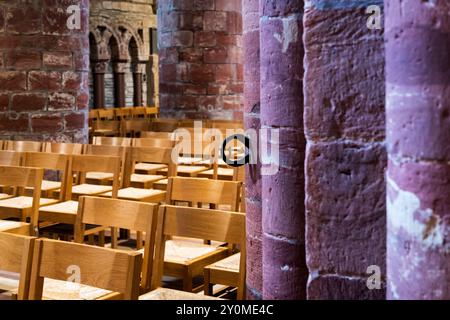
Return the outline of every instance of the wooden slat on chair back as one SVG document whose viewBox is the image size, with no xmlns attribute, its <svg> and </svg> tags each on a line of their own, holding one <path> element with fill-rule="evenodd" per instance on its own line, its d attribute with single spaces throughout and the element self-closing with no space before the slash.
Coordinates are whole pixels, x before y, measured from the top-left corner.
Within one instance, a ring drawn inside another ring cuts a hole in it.
<svg viewBox="0 0 450 320">
<path fill-rule="evenodd" d="M 148 138 L 165 139 L 174 139 L 175 136 L 173 132 L 158 132 L 148 131 L 145 131 L 141 132 L 141 138 Z"/>
<path fill-rule="evenodd" d="M 9 272 L 19 273 L 20 277 L 19 279 L 18 298 L 20 300 L 24 300 L 28 299 L 31 271 L 33 250 L 35 238 L 27 236 L 16 235 L 5 233 L 0 233 L 0 269 Z"/>
<path fill-rule="evenodd" d="M 45 142 L 44 144 L 43 151 L 46 152 L 52 153 L 69 154 L 81 154 L 83 150 L 83 144 L 71 143 L 63 143 L 49 142 Z"/>
<path fill-rule="evenodd" d="M 126 300 L 132 299 L 137 300 L 139 293 L 139 275 L 141 270 L 142 260 L 142 254 L 130 251 L 122 251 L 111 249 L 97 247 L 74 243 L 43 239 L 44 240 L 37 240 L 35 245 L 31 284 L 30 289 L 30 299 L 36 300 L 40 300 L 42 297 L 44 278 L 67 281 L 69 267 L 76 266 L 81 271 L 80 280 L 81 284 L 121 293 Z"/>
<path fill-rule="evenodd" d="M 245 214 L 233 212 L 196 208 L 169 206 L 161 206 L 158 215 L 158 222 L 155 251 L 155 261 L 153 275 L 153 280 L 152 290 L 160 286 L 163 273 L 165 245 L 166 240 L 173 236 L 200 239 L 208 239 L 238 245 L 241 250 L 240 273 L 240 278 L 238 291 L 238 296 L 242 298 L 245 287 L 245 234 L 246 236 Z"/>
<path fill-rule="evenodd" d="M 175 141 L 170 139 L 156 138 L 136 138 L 134 139 L 133 140 L 133 146 L 136 147 L 147 147 L 166 148 L 171 148 L 175 145 Z"/>
<path fill-rule="evenodd" d="M 150 119 L 128 119 L 126 120 L 122 120 L 121 125 L 121 135 L 125 137 L 128 133 L 129 134 L 133 137 L 140 136 L 140 133 L 144 131 L 148 131 L 152 128 L 152 124 Z"/>
<path fill-rule="evenodd" d="M 117 137 L 94 137 L 93 140 L 93 144 L 96 145 L 115 146 L 117 146 L 128 147 L 132 145 L 132 140 L 131 138 Z"/>
<path fill-rule="evenodd" d="M 41 142 L 33 141 L 7 141 L 5 150 L 9 150 L 21 152 L 41 152 L 42 150 L 42 144 Z"/>
<path fill-rule="evenodd" d="M 24 166 L 38 168 L 43 168 L 47 170 L 55 170 L 60 171 L 61 177 L 61 181 L 60 200 L 64 200 L 66 197 L 66 193 L 68 174 L 71 170 L 71 156 L 66 154 L 50 153 L 26 152 L 24 155 L 24 160 L 23 162 Z"/>
<path fill-rule="evenodd" d="M 124 186 L 128 187 L 131 183 L 131 176 L 134 172 L 136 163 L 145 162 L 149 163 L 168 164 L 168 177 L 176 175 L 177 169 L 177 164 L 173 160 L 177 161 L 177 156 L 176 159 L 172 159 L 172 148 L 131 147 L 129 148 L 129 152 L 127 164 L 127 168 L 125 170 Z"/>
<path fill-rule="evenodd" d="M 98 109 L 98 116 L 100 120 L 113 120 L 115 117 L 115 112 L 113 108 L 109 108 L 111 109 Z"/>
<path fill-rule="evenodd" d="M 0 153 L 0 165 L 19 166 L 21 165 L 23 154 L 22 152 L 10 151 L 5 150 L 1 150 Z"/>
<path fill-rule="evenodd" d="M 151 272 L 152 272 L 157 215 L 158 205 L 141 202 L 93 197 L 81 197 L 78 209 L 77 221 L 75 227 L 75 241 L 81 243 L 84 238 L 85 225 L 90 224 L 108 227 L 113 227 L 142 232 L 146 233 L 144 252 L 144 257 L 142 287 L 148 289 L 150 288 Z"/>
<path fill-rule="evenodd" d="M 133 118 L 145 117 L 146 115 L 146 111 L 145 107 L 141 106 L 137 106 L 133 108 L 132 107 L 131 114 Z"/>
<path fill-rule="evenodd" d="M 94 121 L 92 125 L 94 133 L 95 133 L 96 130 L 108 130 L 113 131 L 119 133 L 120 131 L 120 121 L 112 120 L 96 120 L 98 121 Z"/>
<path fill-rule="evenodd" d="M 242 184 L 243 183 L 239 182 L 193 178 L 173 177 L 169 179 L 167 191 L 167 198 L 166 203 L 174 204 L 175 201 L 187 202 L 191 202 L 192 204 L 203 203 L 228 205 L 231 206 L 231 211 L 239 211 L 239 203 Z"/>
<path fill-rule="evenodd" d="M 159 132 L 172 132 L 178 128 L 178 120 L 174 119 L 154 119 L 152 123 L 152 131 Z"/>
<path fill-rule="evenodd" d="M 155 117 L 153 118 L 158 118 L 159 112 L 159 108 L 157 107 L 145 107 L 145 109 L 146 117 L 150 118 Z"/>
</svg>

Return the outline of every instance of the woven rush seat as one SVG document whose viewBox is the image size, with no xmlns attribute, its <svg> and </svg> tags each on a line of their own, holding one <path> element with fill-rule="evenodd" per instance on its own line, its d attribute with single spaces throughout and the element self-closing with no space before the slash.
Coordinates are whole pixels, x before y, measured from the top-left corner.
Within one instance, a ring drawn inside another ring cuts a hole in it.
<svg viewBox="0 0 450 320">
<path fill-rule="evenodd" d="M 112 173 L 94 172 L 87 172 L 86 175 L 86 179 L 95 180 L 108 180 L 113 179 L 114 174 Z"/>
<path fill-rule="evenodd" d="M 14 196 L 8 194 L 2 193 L 0 193 L 0 200 L 10 198 Z"/>
<path fill-rule="evenodd" d="M 188 176 L 195 175 L 201 172 L 208 170 L 208 167 L 204 166 L 191 166 L 181 165 L 177 167 L 177 174 L 180 175 Z M 167 174 L 167 169 L 163 169 L 156 172 L 159 174 Z"/>
<path fill-rule="evenodd" d="M 81 184 L 79 185 L 73 186 L 72 190 L 72 194 L 75 195 L 97 195 L 102 193 L 107 192 L 112 190 L 112 186 L 99 185 L 85 184 Z"/>
<path fill-rule="evenodd" d="M 46 207 L 41 209 L 45 211 L 48 212 L 62 212 L 66 213 L 77 214 L 78 206 L 78 201 L 74 201 L 70 200 L 71 201 L 67 201 L 47 206 L 44 206 Z"/>
<path fill-rule="evenodd" d="M 153 189 L 162 190 L 166 190 L 167 188 L 168 183 L 168 179 L 166 179 L 168 178 L 157 181 L 153 183 Z"/>
<path fill-rule="evenodd" d="M 26 223 L 17 221 L 5 220 L 0 220 L 0 232 L 4 232 L 21 233 L 21 231 L 27 233 L 25 230 L 30 227 L 28 223 Z"/>
<path fill-rule="evenodd" d="M 154 290 L 139 297 L 139 300 L 225 300 L 223 299 L 210 296 L 206 296 L 202 294 L 198 294 L 182 291 L 165 288 L 159 288 Z"/>
<path fill-rule="evenodd" d="M 76 283 L 56 280 L 46 278 L 44 282 L 44 286 L 43 299 L 46 300 L 95 300 L 105 296 L 113 293 L 110 291 Z"/>
<path fill-rule="evenodd" d="M 203 164 L 203 162 L 208 162 L 205 164 L 209 164 L 208 160 L 203 160 L 203 158 L 199 157 L 190 157 L 187 156 L 183 157 L 179 157 L 178 160 L 178 165 L 186 165 L 199 164 Z"/>
<path fill-rule="evenodd" d="M 165 198 L 166 192 L 164 191 L 152 189 L 143 189 L 130 187 L 128 188 L 120 189 L 118 192 L 118 198 L 128 200 L 135 200 L 149 202 L 162 202 Z M 99 195 L 99 196 L 106 197 L 112 197 L 112 192 L 107 192 Z"/>
<path fill-rule="evenodd" d="M 220 179 L 227 180 L 232 180 L 234 174 L 234 170 L 229 168 L 223 168 L 219 167 L 217 171 L 219 180 Z M 212 169 L 210 170 L 204 171 L 198 174 L 198 177 L 208 178 L 212 178 L 214 174 L 214 170 Z"/>
<path fill-rule="evenodd" d="M 238 254 L 231 255 L 231 256 L 224 259 L 216 262 L 206 267 L 213 269 L 224 269 L 228 271 L 237 272 L 238 274 L 239 270 L 240 259 L 241 253 L 236 253 Z"/>
<path fill-rule="evenodd" d="M 131 177 L 131 183 L 152 183 L 160 180 L 165 179 L 165 176 L 159 175 L 137 174 L 132 174 Z"/>
<path fill-rule="evenodd" d="M 24 209 L 31 208 L 32 206 L 33 199 L 32 197 L 22 196 L 18 196 L 20 197 L 16 197 L 0 200 L 0 207 L 3 207 L 19 209 Z M 54 199 L 41 198 L 39 204 L 40 202 L 40 206 L 44 206 L 58 202 L 58 200 Z"/>
<path fill-rule="evenodd" d="M 187 240 L 167 240 L 166 243 L 164 259 L 166 261 L 171 261 L 179 263 L 188 263 L 189 261 L 217 251 L 217 253 L 228 249 L 217 246 L 211 245 L 207 245 L 199 242 Z M 140 250 L 141 253 L 144 254 L 144 250 Z"/>
<path fill-rule="evenodd" d="M 155 173 L 159 170 L 168 168 L 166 167 L 168 166 L 164 164 L 144 163 L 137 163 L 135 166 L 135 172 L 143 172 L 149 174 Z"/>
<path fill-rule="evenodd" d="M 70 200 L 72 201 L 67 201 L 47 206 L 41 208 L 39 212 L 40 220 L 52 222 L 67 223 L 75 223 L 78 207 L 78 201 L 74 201 Z"/>
<path fill-rule="evenodd" d="M 17 291 L 17 290 L 19 286 L 19 274 L 0 270 L 0 290 L 3 291 L 12 292 Z"/>
<path fill-rule="evenodd" d="M 51 191 L 59 189 L 61 186 L 61 182 L 56 181 L 44 180 L 43 179 L 41 186 L 41 190 L 44 191 Z M 26 190 L 33 190 L 33 188 L 31 188 L 27 187 Z"/>
</svg>

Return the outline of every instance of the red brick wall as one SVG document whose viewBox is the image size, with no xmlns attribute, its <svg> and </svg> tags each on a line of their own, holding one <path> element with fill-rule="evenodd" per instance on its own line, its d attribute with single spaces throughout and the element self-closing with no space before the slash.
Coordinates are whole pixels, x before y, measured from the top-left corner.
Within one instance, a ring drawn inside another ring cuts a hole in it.
<svg viewBox="0 0 450 320">
<path fill-rule="evenodd" d="M 0 137 L 14 139 L 53 140 L 87 142 L 87 119 L 89 54 L 88 29 L 89 0 L 67 0 L 63 1 L 49 0 L 21 1 L 0 1 Z M 67 7 L 75 4 L 81 7 L 81 30 L 70 30 L 67 26 L 67 20 L 71 14 L 66 13 Z"/>
<path fill-rule="evenodd" d="M 384 299 L 385 290 L 369 290 L 366 283 L 368 277 L 367 268 L 372 265 L 379 266 L 384 276 L 386 254 L 385 181 L 386 153 L 384 145 L 385 123 L 384 105 L 385 101 L 383 30 L 372 30 L 366 27 L 368 16 L 364 11 L 369 3 L 383 5 L 382 1 L 353 1 L 343 3 L 314 1 L 306 8 L 304 17 L 305 35 L 305 130 L 308 141 L 306 171 L 307 264 L 310 272 L 308 299 Z"/>
<path fill-rule="evenodd" d="M 241 44 L 242 30 L 241 0 L 168 0 L 158 2 L 158 31 L 160 74 L 160 107 L 163 115 L 176 117 L 199 118 L 242 119 L 243 115 L 242 109 L 243 77 L 242 54 Z"/>
</svg>

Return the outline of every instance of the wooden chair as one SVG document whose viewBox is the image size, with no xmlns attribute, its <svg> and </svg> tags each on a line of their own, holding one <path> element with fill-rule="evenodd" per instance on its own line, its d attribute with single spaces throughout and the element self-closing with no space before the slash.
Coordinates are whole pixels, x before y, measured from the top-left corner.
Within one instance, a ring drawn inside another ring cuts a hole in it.
<svg viewBox="0 0 450 320">
<path fill-rule="evenodd" d="M 122 186 L 122 181 L 124 173 L 127 152 L 128 148 L 116 145 L 107 145 L 85 145 L 84 147 L 83 154 L 91 155 L 106 156 L 111 156 L 120 157 L 121 161 L 120 170 L 120 186 Z M 113 181 L 114 175 L 113 173 L 103 172 L 86 172 L 86 182 L 89 184 L 112 185 Z M 112 139 L 110 138 L 104 138 L 104 137 L 100 139 Z M 125 144 L 125 140 L 123 144 Z"/>
<path fill-rule="evenodd" d="M 120 121 L 112 120 L 100 120 L 93 122 L 92 132 L 93 136 L 119 136 L 120 134 Z"/>
<path fill-rule="evenodd" d="M 144 131 L 142 132 L 141 133 L 141 138 L 150 138 L 163 139 L 167 139 L 174 140 L 175 135 L 171 132 L 158 132 L 148 131 Z"/>
<path fill-rule="evenodd" d="M 41 142 L 33 141 L 7 141 L 6 144 L 5 150 L 10 150 L 20 152 L 41 152 L 42 150 L 43 145 Z"/>
<path fill-rule="evenodd" d="M 144 256 L 143 264 L 141 285 L 142 291 L 147 291 L 150 289 L 152 272 L 155 240 L 156 224 L 158 205 L 140 202 L 92 197 L 81 197 L 79 205 L 75 230 L 75 242 L 83 243 L 85 235 L 92 233 L 92 230 L 87 230 L 85 225 L 98 225 L 108 227 L 125 229 L 145 233 L 145 244 L 143 252 Z M 141 249 L 140 243 L 137 243 L 137 249 Z"/>
<path fill-rule="evenodd" d="M 208 209 L 183 207 L 169 206 L 165 205 L 160 207 L 158 215 L 158 224 L 156 236 L 155 257 L 153 276 L 152 289 L 156 289 L 161 286 L 162 279 L 162 275 L 170 273 L 172 266 L 172 257 L 167 255 L 167 249 L 170 245 L 170 237 L 182 237 L 198 239 L 207 239 L 234 244 L 241 248 L 240 270 L 238 292 L 238 298 L 242 300 L 245 290 L 245 215 L 241 213 L 228 212 Z M 204 250 L 204 255 L 199 259 L 186 259 L 185 263 L 186 267 L 185 272 L 181 275 L 185 280 L 195 274 L 202 273 L 205 266 L 225 258 L 226 253 L 226 249 L 210 246 L 209 251 Z M 192 284 L 189 286 L 185 286 L 184 291 L 190 291 Z"/>
<path fill-rule="evenodd" d="M 152 126 L 151 120 L 147 119 L 139 119 L 133 118 L 135 119 L 130 119 L 122 120 L 121 123 L 121 136 L 124 137 L 129 137 L 134 138 L 139 137 L 141 136 L 141 132 L 150 130 Z"/>
<path fill-rule="evenodd" d="M 132 118 L 146 118 L 146 108 L 142 106 L 137 106 L 133 108 L 132 107 L 131 114 Z"/>
<path fill-rule="evenodd" d="M 127 108 L 125 107 L 123 108 L 116 108 L 114 109 L 115 115 L 115 119 L 118 120 L 124 120 L 130 118 L 131 118 L 131 108 Z"/>
<path fill-rule="evenodd" d="M 139 287 L 140 273 L 142 266 L 142 254 L 131 251 L 123 251 L 55 240 L 41 239 L 36 241 L 31 275 L 30 300 L 53 299 L 97 299 L 102 300 L 111 299 L 137 300 L 139 295 Z M 69 276 L 68 272 L 79 272 L 79 286 L 74 290 L 70 290 L 70 283 L 58 281 L 67 281 Z M 82 295 L 83 288 L 88 294 Z M 49 279 L 53 280 L 48 283 Z"/>
<path fill-rule="evenodd" d="M 172 161 L 172 149 L 166 148 L 157 148 L 131 147 L 129 150 L 127 163 L 123 181 L 123 189 L 118 190 L 118 198 L 120 199 L 136 201 L 151 202 L 157 203 L 163 201 L 166 195 L 165 191 L 150 189 L 154 182 L 165 178 L 164 176 L 160 176 L 140 174 L 134 174 L 136 164 L 146 162 L 152 164 L 163 164 L 168 166 L 169 176 L 174 175 L 177 166 Z M 111 197 L 112 193 L 107 191 L 99 196 Z"/>
<path fill-rule="evenodd" d="M 42 168 L 46 170 L 51 170 L 57 181 L 43 179 L 41 187 L 41 203 L 45 198 L 54 198 L 53 192 L 59 189 L 59 199 L 51 202 L 51 201 L 46 202 L 46 204 L 55 203 L 59 201 L 63 201 L 65 196 L 67 175 L 70 169 L 71 160 L 70 155 L 53 153 L 33 152 L 25 152 L 23 162 L 24 166 L 36 168 Z M 28 195 L 32 195 L 34 191 L 33 188 L 27 188 Z"/>
<path fill-rule="evenodd" d="M 0 290 L 7 291 L 11 294 L 11 298 L 16 298 L 19 300 L 28 300 L 31 277 L 31 271 L 35 238 L 27 236 L 17 235 L 0 232 L 0 271 Z M 19 274 L 18 280 L 15 274 Z"/>
<path fill-rule="evenodd" d="M 23 153 L 14 151 L 1 150 L 0 153 L 0 165 L 11 166 L 20 166 L 22 165 Z M 11 195 L 12 190 L 8 190 L 11 189 L 4 186 L 0 186 L 0 200 L 13 197 L 12 193 Z"/>
<path fill-rule="evenodd" d="M 119 181 L 121 160 L 119 157 L 109 156 L 85 155 L 72 155 L 72 164 L 69 176 L 77 175 L 78 184 L 73 185 L 73 179 L 67 179 L 67 184 L 64 201 L 56 204 L 43 207 L 39 212 L 39 216 L 41 220 L 56 223 L 72 226 L 73 227 L 76 221 L 76 217 L 78 208 L 78 198 L 83 195 L 97 195 L 105 192 L 110 191 L 113 198 L 117 198 L 117 194 L 119 187 Z M 104 172 L 113 174 L 113 181 L 112 186 L 104 185 L 97 185 L 85 183 L 85 176 L 87 172 Z M 74 234 L 72 228 L 61 228 L 53 226 L 44 230 L 52 234 L 67 237 Z M 114 231 L 111 237 L 112 246 L 116 248 L 117 242 L 117 230 L 112 230 Z M 93 242 L 93 236 L 90 241 Z"/>
<path fill-rule="evenodd" d="M 67 154 L 71 155 L 72 154 L 82 154 L 83 150 L 83 144 L 73 143 L 66 143 L 48 142 L 44 142 L 43 151 L 44 152 L 52 153 Z"/>
<path fill-rule="evenodd" d="M 106 109 L 104 108 L 102 109 L 97 109 L 98 115 L 98 120 L 115 120 L 115 112 L 114 108 L 110 108 Z"/>
<path fill-rule="evenodd" d="M 132 145 L 132 140 L 131 138 L 121 137 L 102 137 L 98 136 L 93 138 L 93 144 L 96 145 L 102 145 L 117 146 L 128 147 Z"/>
<path fill-rule="evenodd" d="M 145 107 L 145 111 L 147 119 L 148 118 L 153 118 L 157 119 L 159 115 L 159 108 L 157 107 Z"/>
<path fill-rule="evenodd" d="M 159 132 L 171 132 L 175 131 L 178 127 L 178 120 L 174 119 L 154 119 L 152 122 L 152 130 L 150 131 Z"/>
<path fill-rule="evenodd" d="M 15 188 L 15 192 L 14 197 L 0 200 L 0 218 L 17 218 L 24 222 L 29 218 L 30 222 L 30 234 L 34 234 L 38 232 L 38 224 L 39 208 L 41 204 L 45 204 L 49 201 L 55 201 L 52 199 L 41 201 L 41 188 L 44 171 L 42 168 L 19 167 L 11 166 L 0 166 L 0 184 L 6 186 Z M 30 187 L 34 188 L 33 198 L 24 196 L 25 188 Z"/>
</svg>

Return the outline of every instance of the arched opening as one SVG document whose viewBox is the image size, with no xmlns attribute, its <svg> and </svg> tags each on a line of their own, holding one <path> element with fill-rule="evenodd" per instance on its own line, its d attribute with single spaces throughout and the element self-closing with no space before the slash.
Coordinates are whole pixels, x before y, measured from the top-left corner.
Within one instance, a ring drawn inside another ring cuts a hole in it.
<svg viewBox="0 0 450 320">
<path fill-rule="evenodd" d="M 109 40 L 108 46 L 109 56 L 111 57 L 107 65 L 105 72 L 105 107 L 109 108 L 112 107 L 120 107 L 119 103 L 120 99 L 120 79 L 114 75 L 116 75 L 116 69 L 119 58 L 119 46 L 117 40 L 112 35 Z"/>
</svg>

